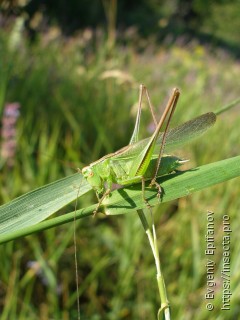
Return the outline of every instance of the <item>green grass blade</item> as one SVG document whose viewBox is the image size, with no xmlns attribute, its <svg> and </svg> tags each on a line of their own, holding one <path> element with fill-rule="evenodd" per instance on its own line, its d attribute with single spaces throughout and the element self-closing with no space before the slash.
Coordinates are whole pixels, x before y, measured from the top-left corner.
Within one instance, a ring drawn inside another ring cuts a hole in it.
<svg viewBox="0 0 240 320">
<path fill-rule="evenodd" d="M 240 103 L 240 98 L 239 98 L 235 100 L 221 108 L 216 111 L 215 112 L 216 115 L 219 115 L 231 109 L 236 105 L 239 103 Z"/>
<path fill-rule="evenodd" d="M 163 176 L 157 179 L 157 182 L 161 185 L 163 193 L 162 194 L 161 202 L 166 202 L 186 196 L 192 193 L 214 185 L 234 178 L 240 176 L 240 156 L 235 157 L 212 163 L 184 171 Z M 142 199 L 141 184 L 117 190 L 112 193 L 112 196 L 104 200 L 105 210 L 106 214 L 113 215 L 127 213 L 132 210 L 143 209 L 145 206 Z M 159 203 L 157 196 L 157 191 L 151 188 L 145 188 L 145 195 L 150 205 L 154 206 Z"/>
<path fill-rule="evenodd" d="M 40 188 L 30 192 L 0 207 L 0 233 L 1 235 L 14 232 L 21 229 L 34 225 L 44 220 L 52 214 L 56 212 L 63 207 L 77 198 L 77 195 L 81 196 L 91 189 L 90 185 L 84 180 L 81 174 L 78 173 L 59 180 Z"/>
<path fill-rule="evenodd" d="M 185 171 L 172 174 L 157 179 L 157 181 L 161 184 L 163 191 L 161 202 L 165 202 L 189 195 L 192 193 L 211 186 L 234 178 L 240 176 L 240 156 L 231 158 L 202 166 Z M 143 204 L 142 197 L 141 184 L 136 184 L 136 185 L 113 191 L 110 197 L 105 199 L 104 203 L 101 209 L 105 209 L 106 214 L 110 215 L 125 214 L 132 212 L 136 210 L 145 208 L 145 204 Z M 63 224 L 74 220 L 75 212 L 72 212 L 67 214 L 21 229 L 13 231 L 9 230 L 8 233 L 0 235 L 0 243 L 15 239 L 16 238 Z M 153 206 L 159 203 L 157 198 L 155 189 L 146 188 L 146 197 L 151 205 Z M 76 218 L 82 218 L 91 215 L 97 204 L 76 211 Z M 85 190 L 90 190 L 89 186 L 83 182 L 82 189 Z M 79 174 L 78 179 L 73 181 L 75 182 L 81 180 L 81 176 Z M 26 212 L 24 216 L 25 218 L 29 217 L 29 213 Z M 54 186 L 54 183 L 43 188 Z M 18 207 L 17 200 L 16 202 L 16 212 Z M 27 195 L 24 196 L 17 199 L 25 198 Z M 47 191 L 51 192 L 50 187 Z M 60 180 L 61 181 L 67 179 L 67 178 Z M 23 224 L 19 225 L 22 228 Z M 81 195 L 86 192 L 81 193 Z"/>
</svg>

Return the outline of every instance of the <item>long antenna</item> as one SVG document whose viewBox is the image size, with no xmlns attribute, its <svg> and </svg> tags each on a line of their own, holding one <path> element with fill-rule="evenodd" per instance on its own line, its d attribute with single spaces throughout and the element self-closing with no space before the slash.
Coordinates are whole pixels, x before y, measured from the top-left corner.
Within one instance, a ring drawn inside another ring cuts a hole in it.
<svg viewBox="0 0 240 320">
<path fill-rule="evenodd" d="M 74 252 L 75 270 L 76 285 L 77 297 L 77 310 L 78 314 L 77 319 L 80 320 L 80 310 L 79 293 L 79 277 L 78 270 L 77 253 L 77 247 L 76 230 L 76 215 L 78 200 L 79 195 L 81 186 L 82 184 L 82 179 L 81 182 L 78 188 L 76 201 L 75 204 L 74 222 Z M 81 171 L 79 168 L 78 170 L 79 174 Z"/>
</svg>

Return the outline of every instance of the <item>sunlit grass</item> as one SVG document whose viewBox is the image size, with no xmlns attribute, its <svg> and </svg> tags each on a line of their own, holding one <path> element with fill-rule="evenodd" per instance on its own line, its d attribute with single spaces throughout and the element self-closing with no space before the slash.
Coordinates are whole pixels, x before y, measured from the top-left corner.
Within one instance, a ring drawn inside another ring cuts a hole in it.
<svg viewBox="0 0 240 320">
<path fill-rule="evenodd" d="M 240 74 L 239 64 L 226 54 L 218 51 L 211 55 L 208 49 L 193 43 L 184 48 L 177 44 L 166 48 L 152 42 L 144 52 L 138 53 L 137 48 L 117 46 L 110 54 L 107 50 L 101 34 L 94 42 L 92 35 L 82 35 L 65 42 L 60 38 L 49 41 L 46 34 L 34 47 L 23 43 L 17 52 L 9 51 L 6 36 L 1 35 L 0 61 L 4 61 L 5 72 L 0 75 L 2 84 L 1 101 L 18 101 L 21 105 L 21 113 L 18 123 L 18 144 L 15 167 L 10 170 L 3 165 L 0 176 L 1 189 L 0 200 L 5 202 L 21 194 L 75 171 L 57 160 L 62 160 L 76 168 L 92 162 L 105 154 L 118 149 L 128 143 L 134 123 L 133 107 L 137 100 L 139 83 L 143 83 L 148 87 L 159 118 L 172 87 L 180 87 L 182 95 L 173 122 L 173 126 L 205 112 L 215 110 L 239 96 L 239 87 L 236 80 Z M 78 224 L 77 237 L 80 283 L 80 301 L 83 319 L 154 319 L 158 305 L 155 285 L 152 281 L 155 271 L 144 233 L 135 214 L 121 217 L 86 219 Z M 216 227 L 216 242 L 221 242 L 221 220 L 224 213 L 232 217 L 232 244 L 239 243 L 238 222 L 239 195 L 240 189 L 236 179 L 172 203 L 156 208 L 154 215 L 157 227 L 162 265 L 174 319 L 209 319 L 209 315 L 205 309 L 204 295 L 206 290 L 204 243 L 206 210 L 215 211 Z M 74 268 L 73 225 L 65 225 L 0 247 L 1 253 L 1 290 L 3 295 L 1 319 L 47 319 L 76 319 L 76 291 Z M 239 154 L 239 108 L 221 116 L 211 133 L 185 149 L 175 153 L 189 158 L 191 167 L 226 158 Z M 216 319 L 234 319 L 237 311 L 237 284 L 239 265 L 239 250 L 232 246 L 232 263 L 234 267 L 232 309 L 222 317 L 218 307 L 210 314 Z M 142 117 L 142 135 L 146 136 L 151 119 L 145 110 Z M 216 263 L 219 270 L 221 265 L 221 252 L 219 247 Z M 219 307 L 220 292 L 219 288 L 215 295 Z M 83 205 L 91 202 L 88 196 Z M 218 279 L 220 274 L 218 269 L 215 274 Z"/>
</svg>

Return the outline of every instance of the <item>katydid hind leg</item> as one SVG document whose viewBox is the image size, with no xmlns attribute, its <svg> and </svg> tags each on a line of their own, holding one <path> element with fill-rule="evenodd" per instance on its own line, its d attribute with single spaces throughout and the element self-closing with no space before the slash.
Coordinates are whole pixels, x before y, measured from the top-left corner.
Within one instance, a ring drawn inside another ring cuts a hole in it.
<svg viewBox="0 0 240 320">
<path fill-rule="evenodd" d="M 143 92 L 145 91 L 149 106 L 156 128 L 149 142 L 139 155 L 135 162 L 134 162 L 130 171 L 130 176 L 142 176 L 142 184 L 143 198 L 145 203 L 148 203 L 144 195 L 145 187 L 144 173 L 145 173 L 149 165 L 154 148 L 161 129 L 166 119 L 167 119 L 167 122 L 161 145 L 156 167 L 154 176 L 151 181 L 150 186 L 154 185 L 158 190 L 158 197 L 160 200 L 161 191 L 161 187 L 156 181 L 157 174 L 160 164 L 161 158 L 163 154 L 165 142 L 166 142 L 167 132 L 169 127 L 170 121 L 174 113 L 180 92 L 177 88 L 174 89 L 162 116 L 158 124 L 156 120 L 151 102 L 147 89 L 142 85 L 140 86 L 139 103 L 139 107 L 133 135 L 130 141 L 130 143 L 136 142 L 138 138 L 139 127 L 140 121 L 142 101 Z"/>
<path fill-rule="evenodd" d="M 180 91 L 176 88 L 175 88 L 168 102 L 167 106 L 163 115 L 162 118 L 167 119 L 167 121 L 164 133 L 163 134 L 162 140 L 156 166 L 154 175 L 151 181 L 150 186 L 156 185 L 155 186 L 157 187 L 158 191 L 158 197 L 160 198 L 161 193 L 161 189 L 160 185 L 156 182 L 157 174 L 160 166 L 161 160 L 163 154 L 166 141 L 167 135 L 169 128 L 170 122 L 175 111 L 179 96 L 180 96 Z M 165 114 L 166 112 L 166 116 Z"/>
<path fill-rule="evenodd" d="M 142 175 L 142 188 L 144 194 L 145 185 L 144 174 L 148 168 L 155 145 L 161 129 L 166 119 L 167 122 L 165 130 L 163 134 L 162 142 L 158 158 L 154 175 L 151 181 L 150 186 L 154 186 L 159 190 L 157 195 L 160 200 L 161 194 L 161 187 L 156 181 L 156 179 L 164 149 L 165 144 L 170 123 L 170 122 L 175 110 L 180 93 L 178 89 L 175 87 L 162 116 L 149 142 L 146 147 L 142 151 L 134 165 L 135 165 L 134 172 L 135 170 L 135 175 Z M 145 203 L 146 201 L 145 196 L 143 195 Z M 137 165 L 137 170 L 135 169 Z M 144 180 L 144 185 L 143 183 Z"/>
<path fill-rule="evenodd" d="M 156 143 L 158 137 L 161 129 L 166 119 L 168 118 L 168 122 L 170 122 L 169 118 L 173 113 L 179 93 L 179 89 L 174 89 L 173 93 L 166 107 L 162 116 L 161 117 L 160 121 L 159 121 L 154 133 L 152 135 L 147 144 L 144 148 L 135 159 L 135 160 L 130 169 L 129 174 L 129 175 L 133 177 L 136 176 L 144 176 L 145 173 L 149 165 Z M 160 162 L 160 159 L 162 155 L 163 151 L 163 149 L 165 148 L 161 147 L 159 159 L 157 163 L 156 171 L 158 170 Z M 163 146 L 165 142 L 166 138 L 166 134 L 165 133 L 165 137 L 163 140 Z M 153 180 L 156 175 L 156 173 L 153 178 Z M 166 124 L 169 125 L 169 123 Z M 154 185 L 154 180 L 153 183 Z"/>
<path fill-rule="evenodd" d="M 142 84 L 141 83 L 139 89 L 139 93 L 138 108 L 137 115 L 133 132 L 132 136 L 130 140 L 129 145 L 130 145 L 139 141 L 138 136 L 139 132 L 141 115 L 142 105 L 143 94 L 145 93 L 150 111 L 156 128 L 157 126 L 157 122 L 153 106 L 151 102 L 149 94 L 146 86 Z"/>
<path fill-rule="evenodd" d="M 139 88 L 139 92 L 138 109 L 135 124 L 133 132 L 130 140 L 129 145 L 136 143 L 138 141 L 138 137 L 140 124 L 141 115 L 142 105 L 142 100 L 144 88 L 145 87 L 141 84 Z"/>
<path fill-rule="evenodd" d="M 145 88 L 145 92 L 147 99 L 148 103 L 151 113 L 155 126 L 156 129 L 158 123 L 156 119 L 155 112 L 154 114 L 154 109 L 150 99 L 150 95 L 149 95 L 147 87 L 143 87 Z"/>
</svg>

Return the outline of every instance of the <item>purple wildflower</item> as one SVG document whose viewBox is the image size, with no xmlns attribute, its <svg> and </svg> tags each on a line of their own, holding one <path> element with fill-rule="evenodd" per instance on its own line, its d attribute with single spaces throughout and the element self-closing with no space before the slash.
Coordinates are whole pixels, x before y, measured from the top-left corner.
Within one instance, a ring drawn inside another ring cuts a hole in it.
<svg viewBox="0 0 240 320">
<path fill-rule="evenodd" d="M 14 103 L 10 103 L 6 104 L 4 109 L 1 128 L 1 142 L 0 155 L 2 160 L 5 161 L 8 166 L 11 167 L 14 165 L 14 160 L 16 152 L 17 143 L 16 138 L 17 134 L 16 127 L 17 120 L 20 114 L 20 104 L 16 102 Z"/>
</svg>

